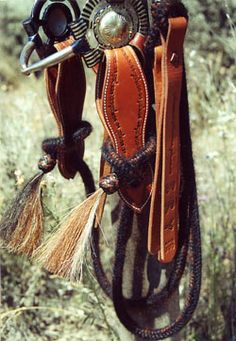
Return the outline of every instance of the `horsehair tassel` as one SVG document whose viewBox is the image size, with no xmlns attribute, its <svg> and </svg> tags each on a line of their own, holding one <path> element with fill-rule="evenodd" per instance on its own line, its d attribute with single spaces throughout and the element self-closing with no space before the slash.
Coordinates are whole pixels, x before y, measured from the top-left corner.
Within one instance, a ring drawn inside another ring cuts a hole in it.
<svg viewBox="0 0 236 341">
<path fill-rule="evenodd" d="M 92 230 L 96 216 L 96 212 L 99 206 L 100 201 L 103 200 L 104 195 L 106 195 L 102 189 L 99 189 L 78 206 L 72 210 L 68 217 L 65 218 L 58 230 L 35 251 L 33 258 L 37 261 L 42 264 L 43 267 L 53 274 L 73 280 L 82 279 L 82 271 L 84 256 L 91 237 Z"/>
<path fill-rule="evenodd" d="M 41 198 L 41 185 L 44 174 L 52 170 L 55 166 L 56 162 L 48 154 L 40 160 L 39 167 L 42 171 L 30 179 L 25 185 L 22 190 L 18 192 L 18 193 L 3 217 L 0 224 L 0 237 L 9 251 L 18 254 L 24 254 L 30 256 L 39 245 L 41 241 L 43 230 L 43 208 Z"/>
<path fill-rule="evenodd" d="M 39 243 L 42 235 L 43 227 L 43 210 L 41 200 L 41 181 L 43 177 L 43 173 L 39 173 L 31 179 L 18 194 L 3 217 L 0 226 L 0 237 L 5 243 L 8 250 L 18 254 L 25 254 L 30 256 Z"/>
</svg>

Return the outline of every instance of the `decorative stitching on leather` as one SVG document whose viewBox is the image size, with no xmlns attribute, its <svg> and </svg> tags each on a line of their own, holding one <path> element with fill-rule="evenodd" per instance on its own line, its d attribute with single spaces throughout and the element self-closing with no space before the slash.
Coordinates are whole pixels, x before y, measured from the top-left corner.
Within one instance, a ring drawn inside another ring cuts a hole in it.
<svg viewBox="0 0 236 341">
<path fill-rule="evenodd" d="M 143 147 L 145 144 L 145 133 L 147 121 L 149 108 L 149 102 L 148 89 L 146 79 L 144 76 L 143 71 L 142 69 L 139 61 L 138 58 L 135 53 L 132 53 L 132 54 L 134 57 L 137 65 L 140 71 L 140 74 L 142 78 L 145 89 L 146 98 L 146 109 L 144 121 L 143 126 L 142 137 L 143 135 Z M 129 49 L 133 52 L 132 46 L 127 48 Z"/>
<path fill-rule="evenodd" d="M 116 91 L 115 87 L 118 80 L 118 69 L 117 58 L 120 58 L 116 55 L 116 50 L 112 50 L 107 53 L 107 64 L 103 97 L 103 108 L 105 124 L 108 128 L 116 150 L 121 149 L 124 154 L 126 154 L 125 143 L 123 139 L 122 132 L 119 120 L 116 116 L 115 99 Z M 123 55 L 127 64 L 129 65 L 129 69 L 134 82 L 134 85 L 137 90 L 138 96 L 138 102 L 137 125 L 135 128 L 135 142 L 137 150 L 145 145 L 145 134 L 148 115 L 149 107 L 148 89 L 145 77 L 139 61 L 132 47 L 127 47 L 119 50 Z M 153 188 L 151 188 L 150 193 L 142 206 L 140 207 L 127 200 L 125 195 L 120 190 L 119 193 L 124 202 L 138 212 L 142 210 L 150 199 Z M 151 165 L 149 165 L 151 174 L 152 172 Z M 146 111 L 143 113 L 143 108 Z M 108 99 L 108 93 L 110 97 Z M 120 136 L 118 133 L 120 130 Z"/>
<path fill-rule="evenodd" d="M 113 142 L 114 140 L 116 150 L 118 150 L 118 143 L 116 137 L 116 136 L 113 130 L 110 122 L 108 118 L 107 107 L 107 94 L 110 80 L 111 76 L 111 59 L 107 56 L 108 65 L 107 67 L 106 76 L 106 80 L 104 94 L 104 106 L 103 104 L 104 111 L 104 115 L 106 119 L 105 122 L 109 129 L 108 129 L 110 132 L 113 138 Z M 117 68 L 116 61 L 115 63 L 115 68 Z M 114 63 L 114 58 L 112 58 L 112 62 Z M 113 51 L 111 51 L 109 52 L 113 54 Z M 116 74 L 117 76 L 117 73 Z"/>
</svg>

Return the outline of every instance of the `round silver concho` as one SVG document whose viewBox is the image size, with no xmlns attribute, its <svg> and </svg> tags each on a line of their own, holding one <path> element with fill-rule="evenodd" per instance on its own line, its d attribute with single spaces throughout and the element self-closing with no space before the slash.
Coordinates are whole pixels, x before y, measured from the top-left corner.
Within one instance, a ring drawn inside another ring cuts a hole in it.
<svg viewBox="0 0 236 341">
<path fill-rule="evenodd" d="M 108 7 L 104 12 L 104 10 L 97 14 L 94 24 L 94 29 L 96 37 L 100 45 L 104 47 L 116 48 L 121 47 L 128 44 L 135 34 L 137 30 L 135 23 L 132 16 L 130 15 L 128 11 L 123 11 L 112 7 Z"/>
<path fill-rule="evenodd" d="M 98 64 L 101 60 L 105 49 L 110 49 L 117 48 L 128 45 L 130 41 L 134 38 L 135 34 L 138 33 L 143 36 L 147 35 L 149 25 L 147 11 L 142 1 L 138 0 L 123 0 L 119 2 L 108 3 L 108 0 L 87 0 L 81 14 L 80 20 L 71 25 L 74 37 L 78 40 L 85 36 L 86 37 L 90 47 L 90 51 L 83 56 L 88 67 L 92 67 Z"/>
</svg>

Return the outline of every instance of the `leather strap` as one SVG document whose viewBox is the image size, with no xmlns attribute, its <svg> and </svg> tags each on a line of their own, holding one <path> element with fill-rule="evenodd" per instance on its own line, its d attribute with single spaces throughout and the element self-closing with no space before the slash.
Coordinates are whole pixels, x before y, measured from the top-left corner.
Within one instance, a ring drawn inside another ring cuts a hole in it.
<svg viewBox="0 0 236 341">
<path fill-rule="evenodd" d="M 144 73 L 134 50 L 129 45 L 121 48 L 105 51 L 105 57 L 98 73 L 97 86 L 97 107 L 100 117 L 117 153 L 123 155 L 127 158 L 131 157 L 145 145 L 145 132 L 149 106 L 149 102 L 148 89 Z M 129 185 L 121 187 L 119 193 L 124 202 L 137 212 L 140 213 L 148 201 L 150 197 L 152 178 L 151 167 L 147 171 L 144 179 L 141 184 L 135 187 Z"/>
<path fill-rule="evenodd" d="M 101 226 L 103 214 L 104 212 L 107 199 L 107 195 L 104 195 L 100 201 L 98 207 L 96 214 L 96 217 L 94 226 L 95 228 L 99 228 Z M 103 177 L 108 175 L 111 173 L 111 169 L 110 165 L 106 162 L 105 161 L 101 155 L 100 168 L 100 178 L 104 178 Z M 104 130 L 104 134 L 103 143 L 105 143 L 109 137 L 108 136 L 106 130 Z"/>
<path fill-rule="evenodd" d="M 80 57 L 76 56 L 65 61 L 57 66 L 48 68 L 45 72 L 45 77 L 48 99 L 55 118 L 60 136 L 64 136 L 67 144 L 71 144 L 71 137 L 80 127 L 86 90 L 86 80 L 83 65 Z M 78 170 L 78 162 L 83 158 L 84 150 L 84 144 L 83 142 L 73 150 L 64 150 L 58 153 L 58 166 L 61 173 L 66 179 L 74 178 Z M 71 38 L 66 41 L 58 44 L 55 46 L 59 51 L 72 43 Z"/>
<path fill-rule="evenodd" d="M 153 74 L 154 78 L 155 107 L 156 115 L 156 130 L 157 146 L 155 164 L 155 169 L 153 183 L 153 191 L 151 201 L 149 222 L 148 239 L 148 249 L 151 254 L 158 255 L 160 250 L 160 235 L 161 213 L 161 172 L 162 150 L 162 142 L 163 120 L 163 110 L 161 110 L 163 96 L 162 95 L 163 90 L 162 87 L 162 70 L 161 66 L 162 58 L 162 46 L 155 47 L 155 54 Z"/>
<path fill-rule="evenodd" d="M 141 53 L 144 56 L 145 43 L 147 38 L 141 34 L 140 33 L 136 33 L 136 34 L 132 40 L 130 41 L 129 45 L 136 47 Z"/>
<path fill-rule="evenodd" d="M 151 203 L 149 226 L 149 239 L 148 244 L 149 252 L 157 256 L 160 262 L 167 263 L 172 261 L 176 255 L 178 240 L 179 208 L 180 172 L 180 137 L 179 120 L 180 100 L 183 70 L 183 47 L 185 35 L 187 27 L 187 19 L 183 17 L 169 19 L 169 27 L 166 39 L 162 36 L 162 47 L 155 47 L 154 79 L 155 87 L 156 115 L 157 147 L 154 181 L 154 188 L 158 188 L 153 193 Z"/>
</svg>

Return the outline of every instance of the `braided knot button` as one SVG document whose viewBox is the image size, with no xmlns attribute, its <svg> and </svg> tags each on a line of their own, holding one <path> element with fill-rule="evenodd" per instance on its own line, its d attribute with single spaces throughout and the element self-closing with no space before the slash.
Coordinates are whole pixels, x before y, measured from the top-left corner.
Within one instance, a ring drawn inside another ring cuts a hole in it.
<svg viewBox="0 0 236 341">
<path fill-rule="evenodd" d="M 51 156 L 50 154 L 46 154 L 41 158 L 40 159 L 38 163 L 38 168 L 44 172 L 44 173 L 48 173 L 52 171 L 55 168 L 56 164 L 56 159 Z"/>
<path fill-rule="evenodd" d="M 118 191 L 120 186 L 118 177 L 117 176 L 115 173 L 111 173 L 111 174 L 102 178 L 99 183 L 100 188 L 102 188 L 105 193 L 109 195 L 110 195 Z"/>
</svg>

